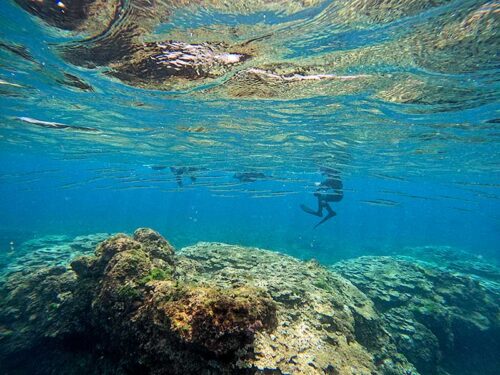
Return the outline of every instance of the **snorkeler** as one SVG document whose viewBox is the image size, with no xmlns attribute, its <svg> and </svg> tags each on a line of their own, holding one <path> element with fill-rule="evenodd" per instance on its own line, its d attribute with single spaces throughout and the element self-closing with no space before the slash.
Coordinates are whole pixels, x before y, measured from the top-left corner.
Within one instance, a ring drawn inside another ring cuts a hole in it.
<svg viewBox="0 0 500 375">
<path fill-rule="evenodd" d="M 336 215 L 336 212 L 330 207 L 330 202 L 340 202 L 343 198 L 343 185 L 338 171 L 331 168 L 323 167 L 321 170 L 326 179 L 319 184 L 314 195 L 317 199 L 318 203 L 318 207 L 316 211 L 302 204 L 300 205 L 301 209 L 307 213 L 323 218 L 323 219 L 313 227 L 315 228 L 322 224 Z M 326 209 L 327 215 L 323 217 L 323 210 Z"/>
<path fill-rule="evenodd" d="M 258 172 L 238 172 L 233 175 L 233 178 L 237 179 L 241 182 L 254 182 L 260 180 L 266 179 L 267 177 L 264 173 Z"/>
<path fill-rule="evenodd" d="M 196 180 L 196 175 L 195 177 L 194 172 L 198 171 L 198 168 L 194 167 L 170 167 L 171 172 L 174 174 L 176 181 L 178 186 L 181 187 L 183 186 L 183 176 L 185 175 L 190 178 L 190 179 L 193 184 Z"/>
</svg>

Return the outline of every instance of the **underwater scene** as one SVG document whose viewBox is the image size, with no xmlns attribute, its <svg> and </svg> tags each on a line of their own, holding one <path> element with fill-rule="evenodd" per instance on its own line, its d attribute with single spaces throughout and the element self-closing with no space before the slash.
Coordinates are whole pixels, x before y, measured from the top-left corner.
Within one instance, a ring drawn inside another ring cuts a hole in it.
<svg viewBox="0 0 500 375">
<path fill-rule="evenodd" d="M 500 1 L 464 0 L 2 0 L 0 16 L 0 375 L 255 375 L 304 374 L 351 375 L 500 375 Z"/>
</svg>

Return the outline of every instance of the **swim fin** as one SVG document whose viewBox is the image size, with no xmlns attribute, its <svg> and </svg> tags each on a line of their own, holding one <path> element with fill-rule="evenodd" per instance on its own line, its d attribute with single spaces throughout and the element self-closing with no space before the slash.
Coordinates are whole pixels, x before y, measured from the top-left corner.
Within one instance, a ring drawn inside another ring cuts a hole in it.
<svg viewBox="0 0 500 375">
<path fill-rule="evenodd" d="M 315 225 L 313 229 L 317 228 L 320 225 L 324 223 L 328 220 L 336 216 L 336 213 L 332 210 L 328 212 L 328 213 L 320 222 Z"/>
</svg>

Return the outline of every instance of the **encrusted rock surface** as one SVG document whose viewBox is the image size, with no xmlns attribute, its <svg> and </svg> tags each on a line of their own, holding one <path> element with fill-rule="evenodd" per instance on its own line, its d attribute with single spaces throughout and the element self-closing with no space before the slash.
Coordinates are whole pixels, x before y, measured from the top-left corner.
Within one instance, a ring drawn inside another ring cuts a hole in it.
<svg viewBox="0 0 500 375">
<path fill-rule="evenodd" d="M 28 268 L 2 277 L 0 283 L 0 372 L 10 374 L 244 374 L 433 375 L 492 374 L 499 362 L 493 355 L 498 349 L 498 306 L 493 283 L 486 289 L 479 280 L 399 257 L 363 257 L 339 263 L 328 269 L 313 261 L 305 262 L 274 252 L 219 243 L 200 243 L 175 252 L 172 246 L 155 231 L 142 227 L 131 236 L 116 235 L 98 244 L 94 255 L 79 256 L 66 266 Z"/>
<path fill-rule="evenodd" d="M 84 235 L 73 237 L 62 235 L 48 235 L 24 242 L 20 247 L 15 249 L 13 252 L 0 254 L 0 275 L 18 271 L 29 270 L 31 273 L 34 268 L 40 268 L 58 265 L 66 266 L 71 259 L 75 257 L 93 252 L 97 244 L 109 237 L 110 233 L 98 233 L 94 234 Z"/>
<path fill-rule="evenodd" d="M 28 352 L 38 352 L 42 345 L 49 351 L 62 351 L 82 341 L 93 349 L 85 352 L 84 360 L 91 366 L 95 356 L 110 358 L 112 370 L 95 369 L 77 373 L 133 373 L 168 374 L 200 373 L 211 369 L 217 373 L 231 373 L 236 359 L 241 357 L 240 352 L 251 355 L 251 345 L 257 332 L 274 329 L 276 325 L 276 305 L 264 290 L 251 287 L 221 287 L 183 282 L 175 276 L 176 268 L 173 248 L 162 236 L 149 229 L 138 229 L 132 238 L 121 234 L 112 237 L 98 245 L 94 255 L 76 258 L 71 264 L 72 269 L 61 267 L 41 269 L 31 275 L 27 272 L 10 274 L 3 282 L 0 289 L 3 298 L 0 304 L 0 358 L 9 373 L 67 373 L 67 363 L 51 364 L 48 368 L 34 369 L 23 361 Z M 83 359 L 77 355 L 78 362 Z"/>
<path fill-rule="evenodd" d="M 254 345 L 255 357 L 243 364 L 256 369 L 291 374 L 398 374 L 411 367 L 402 356 L 397 354 L 389 336 L 383 328 L 370 300 L 347 280 L 329 271 L 314 261 L 303 262 L 288 256 L 269 251 L 215 243 L 200 243 L 180 251 L 178 267 L 179 278 L 188 282 L 214 284 L 220 287 L 239 286 L 250 286 L 266 290 L 277 304 L 278 327 L 273 331 L 258 333 Z"/>
<path fill-rule="evenodd" d="M 465 262 L 460 262 L 460 273 L 447 271 L 443 267 L 447 262 L 442 261 L 439 267 L 431 264 L 406 257 L 376 257 L 368 256 L 338 263 L 331 268 L 348 279 L 372 300 L 386 327 L 394 338 L 399 351 L 404 354 L 419 370 L 422 374 L 462 374 L 479 375 L 496 374 L 500 365 L 500 309 L 499 304 L 500 284 L 487 280 L 487 287 L 475 277 L 465 275 Z M 452 260 L 444 255 L 435 254 L 435 258 L 442 257 L 448 259 L 448 263 L 456 263 L 456 259 Z M 479 268 L 477 262 L 472 262 L 471 273 Z M 416 253 L 426 252 L 421 248 Z"/>
</svg>

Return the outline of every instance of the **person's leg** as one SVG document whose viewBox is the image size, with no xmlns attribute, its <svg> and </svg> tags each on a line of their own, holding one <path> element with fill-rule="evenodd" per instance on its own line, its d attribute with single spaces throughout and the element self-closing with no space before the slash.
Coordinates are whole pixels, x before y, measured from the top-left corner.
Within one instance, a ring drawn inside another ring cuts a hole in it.
<svg viewBox="0 0 500 375">
<path fill-rule="evenodd" d="M 305 212 L 316 216 L 321 217 L 323 216 L 323 208 L 325 204 L 325 203 L 319 196 L 318 198 L 318 207 L 317 211 L 315 211 L 312 209 L 302 204 L 300 205 L 301 209 Z"/>
<path fill-rule="evenodd" d="M 331 207 L 329 203 L 325 202 L 324 207 L 327 210 L 328 214 L 327 212 L 327 217 L 332 217 L 336 215 L 336 213 Z"/>
</svg>

